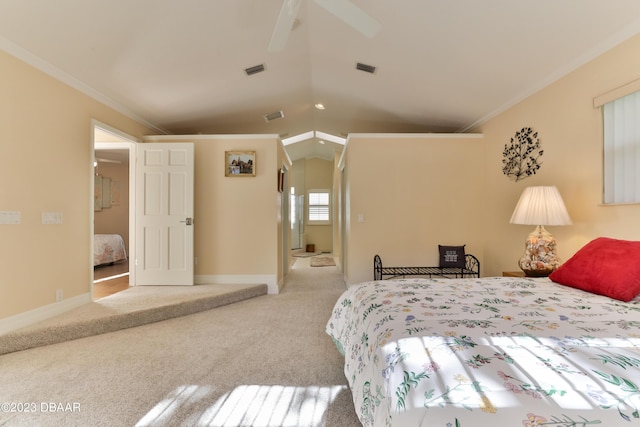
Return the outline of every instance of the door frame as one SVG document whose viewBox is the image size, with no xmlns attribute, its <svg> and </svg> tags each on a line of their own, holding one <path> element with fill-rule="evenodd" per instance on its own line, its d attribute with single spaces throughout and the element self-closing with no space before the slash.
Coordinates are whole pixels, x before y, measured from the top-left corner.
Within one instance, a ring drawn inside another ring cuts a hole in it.
<svg viewBox="0 0 640 427">
<path fill-rule="evenodd" d="M 135 268 L 131 260 L 131 254 L 135 252 L 136 247 L 135 226 L 136 177 L 136 147 L 140 140 L 118 129 L 103 123 L 97 120 L 91 119 L 90 170 L 90 269 L 90 291 L 93 299 L 94 283 L 94 271 L 93 267 L 94 251 L 94 246 L 93 237 L 95 232 L 94 227 L 94 221 L 95 217 L 94 208 L 94 172 L 95 152 L 96 148 L 101 149 L 129 149 L 129 208 L 128 217 L 129 239 L 129 286 L 136 286 Z M 112 134 L 117 141 L 111 142 L 95 142 L 95 132 L 97 128 L 105 132 Z"/>
</svg>

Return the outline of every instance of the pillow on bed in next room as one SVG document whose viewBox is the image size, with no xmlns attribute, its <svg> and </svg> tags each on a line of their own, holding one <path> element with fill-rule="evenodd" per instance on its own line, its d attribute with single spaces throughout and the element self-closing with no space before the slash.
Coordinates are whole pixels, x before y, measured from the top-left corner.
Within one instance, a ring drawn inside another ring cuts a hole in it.
<svg viewBox="0 0 640 427">
<path fill-rule="evenodd" d="M 588 243 L 549 276 L 554 282 L 593 293 L 606 296 L 626 302 L 631 300 L 640 293 L 640 242 L 600 237 Z"/>
</svg>

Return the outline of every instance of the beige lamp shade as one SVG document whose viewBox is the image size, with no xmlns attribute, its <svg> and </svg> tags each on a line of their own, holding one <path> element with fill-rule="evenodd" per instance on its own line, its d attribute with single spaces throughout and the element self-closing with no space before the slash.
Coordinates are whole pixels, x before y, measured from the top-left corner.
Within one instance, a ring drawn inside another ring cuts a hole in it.
<svg viewBox="0 0 640 427">
<path fill-rule="evenodd" d="M 561 195 L 555 186 L 533 186 L 525 188 L 516 206 L 511 218 L 510 223 L 515 224 L 556 226 L 573 224 L 567 211 Z"/>
</svg>

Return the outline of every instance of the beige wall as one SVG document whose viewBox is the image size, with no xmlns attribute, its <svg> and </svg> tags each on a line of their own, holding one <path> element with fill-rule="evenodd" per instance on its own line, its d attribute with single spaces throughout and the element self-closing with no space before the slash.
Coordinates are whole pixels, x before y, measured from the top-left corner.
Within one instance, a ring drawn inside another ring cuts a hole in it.
<svg viewBox="0 0 640 427">
<path fill-rule="evenodd" d="M 117 182 L 119 189 L 119 204 L 94 212 L 94 234 L 118 234 L 122 236 L 129 256 L 129 223 L 129 164 L 99 163 L 97 170 L 101 176 L 111 178 L 112 182 Z"/>
<path fill-rule="evenodd" d="M 467 244 L 467 250 L 480 258 L 483 276 L 501 275 L 503 271 L 518 270 L 517 262 L 524 249 L 524 240 L 534 227 L 508 223 L 516 203 L 524 187 L 535 185 L 556 185 L 562 194 L 574 224 L 563 227 L 546 227 L 557 239 L 559 256 L 565 261 L 587 242 L 599 236 L 636 240 L 640 240 L 640 204 L 611 206 L 602 206 L 602 111 L 593 107 L 593 98 L 640 77 L 640 36 L 636 36 L 497 116 L 473 131 L 484 134 L 483 140 L 439 140 L 433 137 L 423 140 L 417 135 L 371 137 L 351 135 L 343 161 L 346 204 L 345 242 L 347 250 L 344 259 L 346 280 L 352 283 L 372 278 L 372 256 L 379 252 L 385 265 L 436 265 L 437 243 Z M 536 174 L 518 182 L 511 181 L 502 172 L 502 154 L 505 144 L 524 126 L 538 131 L 544 151 L 542 168 Z M 357 222 L 358 214 L 364 214 L 365 222 Z"/>
<path fill-rule="evenodd" d="M 92 226 L 91 222 L 92 210 L 93 168 L 91 156 L 92 142 L 92 118 L 138 137 L 151 131 L 147 128 L 8 54 L 0 52 L 0 178 L 0 211 L 20 211 L 21 223 L 17 225 L 0 225 L 0 311 L 0 319 L 54 304 L 57 290 L 63 290 L 64 302 L 77 299 L 90 301 Z M 58 225 L 42 225 L 41 212 L 62 212 L 63 222 Z"/>
<path fill-rule="evenodd" d="M 445 136 L 431 135 L 350 135 L 346 151 L 343 175 L 346 187 L 346 250 L 344 262 L 345 276 L 349 284 L 373 279 L 373 256 L 378 253 L 381 257 L 384 265 L 438 265 L 438 245 L 466 245 L 467 252 L 472 253 L 482 260 L 484 234 L 485 174 L 486 143 L 477 135 Z"/>
<path fill-rule="evenodd" d="M 188 135 L 184 136 L 148 136 L 143 140 L 157 142 L 193 142 L 195 151 L 195 203 L 194 210 L 195 256 L 197 260 L 195 267 L 196 283 L 269 283 L 269 292 L 276 293 L 283 280 L 282 198 L 284 193 L 277 192 L 277 170 L 287 162 L 282 145 L 277 135 Z M 225 151 L 256 151 L 255 177 L 225 177 Z"/>
<path fill-rule="evenodd" d="M 640 205 L 602 206 L 602 174 L 603 154 L 601 110 L 593 108 L 593 98 L 639 77 L 640 73 L 640 35 L 603 55 L 491 120 L 476 130 L 485 134 L 486 158 L 486 189 L 485 194 L 486 228 L 494 231 L 485 235 L 484 256 L 487 274 L 497 275 L 506 270 L 518 270 L 517 261 L 524 250 L 524 240 L 533 227 L 509 224 L 509 219 L 521 192 L 525 187 L 535 185 L 556 185 L 561 193 L 574 224 L 570 226 L 546 228 L 556 237 L 560 257 L 565 261 L 588 241 L 599 236 L 636 240 L 640 240 Z M 502 173 L 502 150 L 516 131 L 526 126 L 537 129 L 544 150 L 543 165 L 536 175 L 518 182 L 508 180 Z"/>
</svg>

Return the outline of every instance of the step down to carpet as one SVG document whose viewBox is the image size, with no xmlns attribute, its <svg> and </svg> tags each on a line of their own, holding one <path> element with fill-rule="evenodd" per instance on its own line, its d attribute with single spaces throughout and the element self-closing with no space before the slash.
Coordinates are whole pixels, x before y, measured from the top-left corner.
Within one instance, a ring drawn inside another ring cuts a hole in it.
<svg viewBox="0 0 640 427">
<path fill-rule="evenodd" d="M 4 354 L 120 330 L 178 317 L 188 315 L 267 294 L 267 284 L 249 285 L 217 285 L 175 286 L 137 286 L 101 299 L 42 322 L 0 336 L 0 354 Z"/>
</svg>

